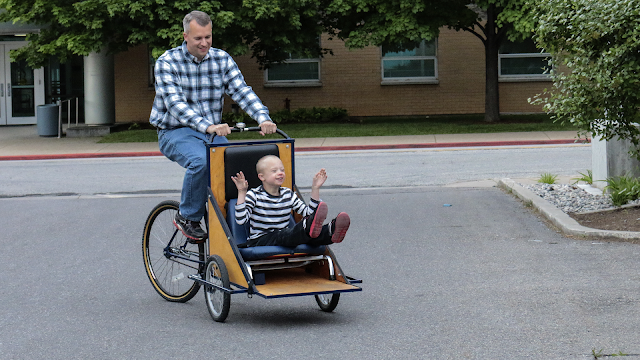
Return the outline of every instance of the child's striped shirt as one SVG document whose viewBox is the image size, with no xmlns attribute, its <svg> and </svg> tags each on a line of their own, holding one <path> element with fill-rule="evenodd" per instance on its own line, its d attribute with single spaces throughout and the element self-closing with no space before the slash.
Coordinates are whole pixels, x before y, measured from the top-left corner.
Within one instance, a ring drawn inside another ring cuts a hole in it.
<svg viewBox="0 0 640 360">
<path fill-rule="evenodd" d="M 303 216 L 307 216 L 313 213 L 318 206 L 320 200 L 311 199 L 308 206 L 297 196 L 295 192 L 288 188 L 280 187 L 280 196 L 274 196 L 267 193 L 262 185 L 247 192 L 244 203 L 235 205 L 235 210 L 236 222 L 241 225 L 245 224 L 249 220 L 250 228 L 250 233 L 248 240 L 256 239 L 266 233 L 274 230 L 286 228 L 290 220 L 291 210 Z"/>
</svg>

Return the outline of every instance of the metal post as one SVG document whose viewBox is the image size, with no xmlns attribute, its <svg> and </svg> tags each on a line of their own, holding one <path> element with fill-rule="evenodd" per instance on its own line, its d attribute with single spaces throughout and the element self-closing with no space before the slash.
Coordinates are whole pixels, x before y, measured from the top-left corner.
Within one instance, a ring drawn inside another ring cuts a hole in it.
<svg viewBox="0 0 640 360">
<path fill-rule="evenodd" d="M 68 117 L 67 115 L 68 121 L 68 129 L 70 126 L 70 107 L 71 103 L 69 102 L 72 100 L 68 99 L 64 101 L 67 102 L 67 109 Z"/>
<path fill-rule="evenodd" d="M 61 108 L 62 104 L 61 100 L 59 100 L 55 103 L 57 103 L 59 110 L 58 127 L 58 138 L 61 138 L 62 127 L 61 118 L 62 113 Z"/>
</svg>

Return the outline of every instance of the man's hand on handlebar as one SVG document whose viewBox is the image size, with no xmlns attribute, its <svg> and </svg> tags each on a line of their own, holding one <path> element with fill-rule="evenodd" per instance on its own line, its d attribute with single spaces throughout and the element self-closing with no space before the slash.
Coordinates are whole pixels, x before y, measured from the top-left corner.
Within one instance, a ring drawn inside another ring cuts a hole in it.
<svg viewBox="0 0 640 360">
<path fill-rule="evenodd" d="M 215 125 L 211 125 L 206 129 L 207 133 L 212 134 L 214 134 L 218 136 L 226 136 L 230 134 L 231 132 L 231 128 L 226 123 L 222 123 L 220 124 Z"/>
<path fill-rule="evenodd" d="M 261 135 L 272 134 L 276 132 L 277 126 L 276 124 L 271 121 L 265 121 L 260 124 L 261 131 L 260 132 Z"/>
</svg>

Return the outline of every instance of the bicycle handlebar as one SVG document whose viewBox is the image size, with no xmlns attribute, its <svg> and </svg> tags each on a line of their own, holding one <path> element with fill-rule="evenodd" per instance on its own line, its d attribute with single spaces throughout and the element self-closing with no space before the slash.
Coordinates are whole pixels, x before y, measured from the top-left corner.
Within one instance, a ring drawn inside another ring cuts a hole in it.
<svg viewBox="0 0 640 360">
<path fill-rule="evenodd" d="M 244 123 L 239 123 L 235 125 L 237 126 L 230 129 L 232 133 L 235 132 L 259 131 L 263 130 L 258 126 L 254 127 L 244 127 Z M 276 133 L 282 136 L 286 139 L 290 139 L 290 138 L 286 133 L 279 129 L 276 129 Z"/>
</svg>

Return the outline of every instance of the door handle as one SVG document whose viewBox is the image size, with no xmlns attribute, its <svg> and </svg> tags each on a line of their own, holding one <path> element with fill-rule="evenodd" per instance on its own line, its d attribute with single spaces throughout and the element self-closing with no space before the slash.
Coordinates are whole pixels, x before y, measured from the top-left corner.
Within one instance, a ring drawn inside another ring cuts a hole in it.
<svg viewBox="0 0 640 360">
<path fill-rule="evenodd" d="M 0 84 L 0 97 L 4 97 L 4 84 Z"/>
<path fill-rule="evenodd" d="M 11 95 L 11 84 L 9 83 L 7 83 L 7 97 L 10 97 Z"/>
</svg>

